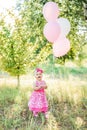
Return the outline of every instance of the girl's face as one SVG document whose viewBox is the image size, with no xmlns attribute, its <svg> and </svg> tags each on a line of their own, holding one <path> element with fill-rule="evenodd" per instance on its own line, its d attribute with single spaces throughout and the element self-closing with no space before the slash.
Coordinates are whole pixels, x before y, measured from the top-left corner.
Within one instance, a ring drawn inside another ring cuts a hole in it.
<svg viewBox="0 0 87 130">
<path fill-rule="evenodd" d="M 37 80 L 42 80 L 42 73 L 40 72 L 36 72 L 35 76 Z"/>
</svg>

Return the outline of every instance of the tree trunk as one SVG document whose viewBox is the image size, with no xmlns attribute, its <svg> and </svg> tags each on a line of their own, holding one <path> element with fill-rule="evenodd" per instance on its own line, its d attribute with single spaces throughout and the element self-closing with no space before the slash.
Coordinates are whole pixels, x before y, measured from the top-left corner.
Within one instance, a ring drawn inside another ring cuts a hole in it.
<svg viewBox="0 0 87 130">
<path fill-rule="evenodd" d="M 17 79 L 17 88 L 21 87 L 20 86 L 20 76 L 18 74 Z"/>
</svg>

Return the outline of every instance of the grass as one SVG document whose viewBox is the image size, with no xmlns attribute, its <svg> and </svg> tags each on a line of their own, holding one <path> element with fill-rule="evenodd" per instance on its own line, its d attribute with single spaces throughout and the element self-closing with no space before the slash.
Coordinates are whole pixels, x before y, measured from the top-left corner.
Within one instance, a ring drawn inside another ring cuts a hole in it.
<svg viewBox="0 0 87 130">
<path fill-rule="evenodd" d="M 49 79 L 47 76 L 46 79 L 48 85 L 48 88 L 46 92 L 49 104 L 49 111 L 48 113 L 49 117 L 46 125 L 43 124 L 43 121 L 40 121 L 43 119 L 43 115 L 40 114 L 36 121 L 35 119 L 34 119 L 32 114 L 28 109 L 28 105 L 27 107 L 29 97 L 30 97 L 32 90 L 31 78 L 27 84 L 26 83 L 27 79 L 25 80 L 24 81 L 24 76 L 21 80 L 22 83 L 20 88 L 18 90 L 15 86 L 15 80 L 10 83 L 7 82 L 8 81 L 6 78 L 5 83 L 6 84 L 2 83 L 0 89 L 0 130 L 45 130 L 86 130 L 87 128 L 87 85 L 85 80 L 83 81 L 77 78 L 72 78 L 72 77 L 68 79 L 64 78 L 60 79 Z"/>
</svg>

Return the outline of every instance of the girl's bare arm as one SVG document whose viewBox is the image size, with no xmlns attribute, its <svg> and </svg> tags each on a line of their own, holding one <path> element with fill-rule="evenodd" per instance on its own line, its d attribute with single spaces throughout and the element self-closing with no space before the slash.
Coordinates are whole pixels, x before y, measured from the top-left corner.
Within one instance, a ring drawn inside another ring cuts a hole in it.
<svg viewBox="0 0 87 130">
<path fill-rule="evenodd" d="M 41 87 L 42 86 L 36 86 L 35 82 L 33 85 L 33 89 L 35 90 L 39 90 Z"/>
<path fill-rule="evenodd" d="M 44 82 L 44 86 L 43 84 L 42 88 L 47 89 L 47 85 L 45 81 Z"/>
<path fill-rule="evenodd" d="M 44 89 L 47 89 L 47 86 L 43 86 Z"/>
</svg>

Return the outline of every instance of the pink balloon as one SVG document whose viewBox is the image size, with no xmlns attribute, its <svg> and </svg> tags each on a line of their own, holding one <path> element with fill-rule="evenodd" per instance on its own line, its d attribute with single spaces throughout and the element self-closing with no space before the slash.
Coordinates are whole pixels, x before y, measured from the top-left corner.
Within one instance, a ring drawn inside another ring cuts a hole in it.
<svg viewBox="0 0 87 130">
<path fill-rule="evenodd" d="M 48 22 L 51 21 L 55 21 L 57 18 L 59 14 L 59 9 L 56 3 L 54 2 L 48 2 L 44 5 L 43 9 L 43 13 L 44 17 Z"/>
<path fill-rule="evenodd" d="M 56 22 L 48 22 L 45 26 L 43 31 L 44 35 L 48 41 L 53 43 L 53 42 L 57 40 L 60 34 L 60 27 L 58 23 Z"/>
<path fill-rule="evenodd" d="M 66 54 L 70 49 L 70 42 L 66 37 L 62 37 L 58 39 L 56 39 L 58 40 L 54 42 L 53 47 L 53 53 L 55 57 L 60 57 Z"/>
</svg>

